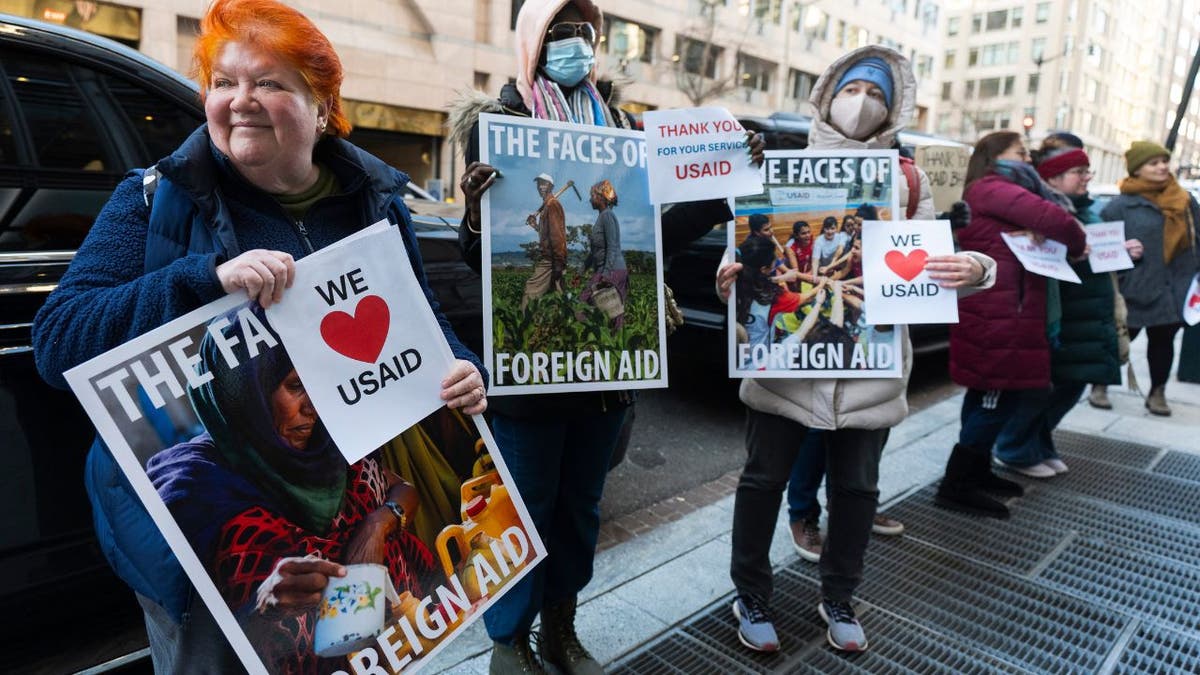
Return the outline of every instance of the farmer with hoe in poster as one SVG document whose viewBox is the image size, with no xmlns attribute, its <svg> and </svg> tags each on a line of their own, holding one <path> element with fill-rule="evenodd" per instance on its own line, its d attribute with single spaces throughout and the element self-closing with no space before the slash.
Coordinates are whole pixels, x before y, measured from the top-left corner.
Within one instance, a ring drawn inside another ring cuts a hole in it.
<svg viewBox="0 0 1200 675">
<path fill-rule="evenodd" d="M 541 297 L 552 290 L 556 292 L 562 292 L 562 277 L 566 268 L 567 254 L 564 210 L 554 193 L 554 180 L 549 174 L 541 173 L 534 179 L 539 193 L 543 200 L 541 207 L 527 217 L 527 222 L 539 235 L 539 257 L 535 263 L 533 273 L 526 283 L 520 308 L 523 312 L 531 300 Z"/>
</svg>

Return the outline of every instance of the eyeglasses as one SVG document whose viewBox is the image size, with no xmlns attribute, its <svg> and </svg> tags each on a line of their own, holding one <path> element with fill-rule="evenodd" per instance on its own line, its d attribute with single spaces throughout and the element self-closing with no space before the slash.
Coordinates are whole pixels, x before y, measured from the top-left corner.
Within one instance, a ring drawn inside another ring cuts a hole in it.
<svg viewBox="0 0 1200 675">
<path fill-rule="evenodd" d="M 1082 177 L 1090 178 L 1094 176 L 1094 172 L 1086 167 L 1077 167 L 1068 170 L 1064 173 Z"/>
<path fill-rule="evenodd" d="M 551 41 L 565 40 L 575 37 L 582 37 L 589 43 L 594 44 L 596 40 L 596 31 L 594 25 L 589 22 L 561 22 L 553 25 L 547 30 L 547 34 Z"/>
</svg>

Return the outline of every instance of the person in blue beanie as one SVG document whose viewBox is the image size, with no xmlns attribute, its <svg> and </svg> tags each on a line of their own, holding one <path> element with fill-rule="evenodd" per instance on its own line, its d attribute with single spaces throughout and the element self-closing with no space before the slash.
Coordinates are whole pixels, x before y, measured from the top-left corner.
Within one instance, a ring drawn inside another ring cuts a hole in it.
<svg viewBox="0 0 1200 675">
<path fill-rule="evenodd" d="M 834 649 L 850 652 L 866 650 L 869 641 L 854 611 L 853 596 L 863 577 L 865 554 L 878 507 L 880 461 L 890 428 L 900 423 L 909 411 L 905 391 L 913 360 L 906 326 L 896 326 L 901 333 L 903 373 L 901 378 L 744 378 L 738 395 L 747 408 L 746 462 L 738 484 L 734 506 L 730 575 L 738 593 L 732 605 L 738 640 L 749 650 L 775 652 L 782 648 L 772 613 L 773 580 L 770 549 L 783 492 L 796 464 L 803 463 L 796 487 L 808 498 L 797 504 L 802 516 L 814 512 L 816 488 L 825 477 L 828 500 L 828 529 L 823 541 L 810 552 L 819 552 L 820 599 L 815 612 L 827 624 L 826 639 Z M 917 84 L 908 60 L 891 48 L 871 45 L 846 54 L 831 64 L 815 85 L 809 98 L 814 112 L 808 147 L 834 154 L 842 150 L 891 149 L 899 131 L 913 118 Z M 989 287 L 994 279 L 994 259 L 974 252 L 931 257 L 928 269 L 943 286 L 967 293 Z M 934 219 L 934 207 L 928 177 L 916 166 L 905 169 L 897 187 L 900 212 L 912 220 Z M 717 274 L 718 292 L 724 297 L 740 274 L 745 260 L 721 266 Z M 835 242 L 836 219 L 826 231 L 829 236 L 813 245 L 814 268 L 820 268 L 821 241 Z"/>
</svg>

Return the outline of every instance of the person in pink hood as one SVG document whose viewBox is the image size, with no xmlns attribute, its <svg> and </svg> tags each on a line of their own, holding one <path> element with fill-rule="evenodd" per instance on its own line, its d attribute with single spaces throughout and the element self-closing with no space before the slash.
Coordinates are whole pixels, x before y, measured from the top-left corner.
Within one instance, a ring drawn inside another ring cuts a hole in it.
<svg viewBox="0 0 1200 675">
<path fill-rule="evenodd" d="M 608 468 L 632 399 L 628 392 L 598 391 L 499 397 L 491 407 L 496 441 L 537 529 L 547 544 L 548 558 L 511 589 L 484 616 L 493 645 L 490 673 L 542 673 L 542 665 L 530 649 L 529 632 L 536 616 L 541 615 L 539 657 L 565 674 L 602 673 L 600 665 L 579 641 L 574 626 L 577 596 L 591 578 L 599 525 L 599 504 Z M 505 86 L 496 100 L 477 93 L 455 103 L 450 116 L 451 138 L 465 149 L 466 168 L 461 183 L 467 207 L 459 232 L 465 260 L 477 270 L 480 266 L 481 195 L 499 177 L 493 168 L 478 161 L 478 115 L 487 112 L 586 125 L 636 128 L 631 116 L 615 107 L 614 87 L 596 77 L 595 52 L 602 26 L 602 11 L 589 0 L 525 0 L 516 20 L 516 82 Z M 668 205 L 662 215 L 662 242 L 664 256 L 733 217 L 725 199 Z M 757 134 L 749 139 L 750 154 L 761 164 L 763 141 Z"/>
</svg>

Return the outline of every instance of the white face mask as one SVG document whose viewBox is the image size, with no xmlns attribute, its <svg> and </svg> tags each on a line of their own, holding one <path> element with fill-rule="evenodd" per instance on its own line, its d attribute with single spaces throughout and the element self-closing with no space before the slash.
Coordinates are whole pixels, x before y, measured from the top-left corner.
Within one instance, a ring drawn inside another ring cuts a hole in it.
<svg viewBox="0 0 1200 675">
<path fill-rule="evenodd" d="M 858 95 L 833 98 L 830 108 L 830 122 L 851 140 L 864 140 L 880 129 L 888 116 L 888 109 L 884 103 L 863 93 Z"/>
</svg>

